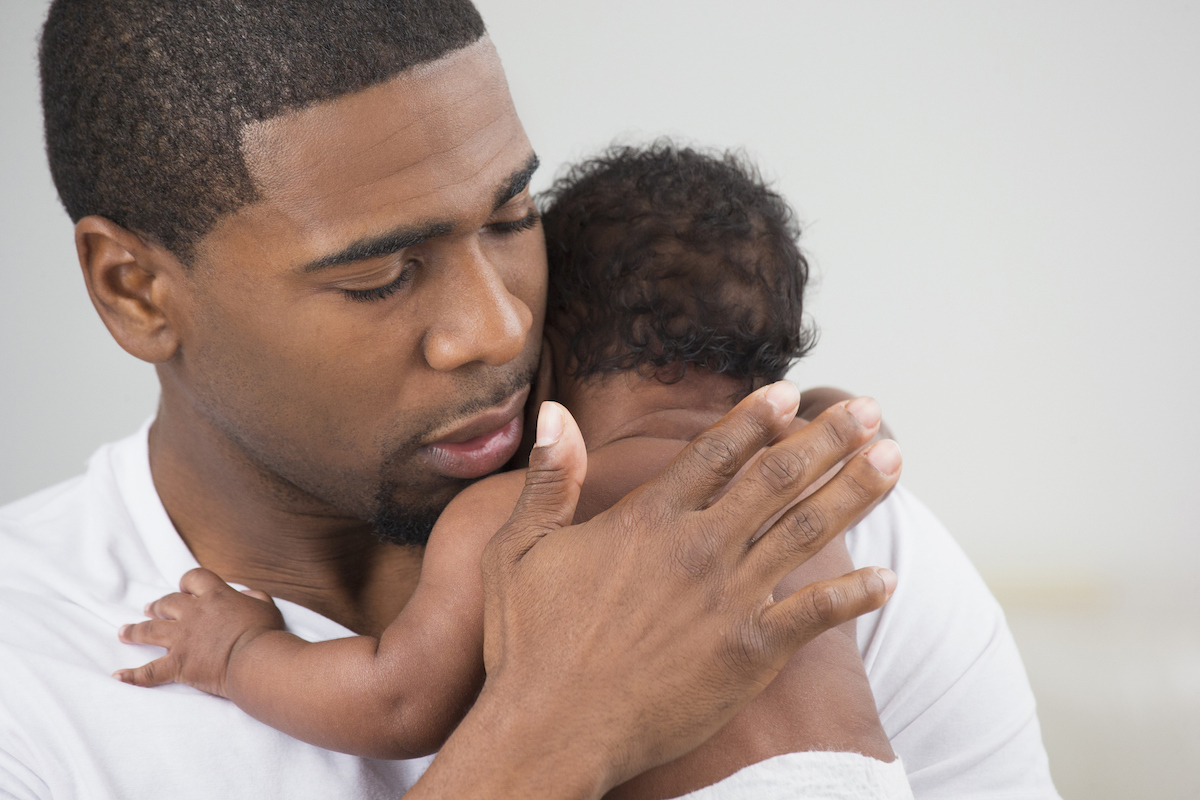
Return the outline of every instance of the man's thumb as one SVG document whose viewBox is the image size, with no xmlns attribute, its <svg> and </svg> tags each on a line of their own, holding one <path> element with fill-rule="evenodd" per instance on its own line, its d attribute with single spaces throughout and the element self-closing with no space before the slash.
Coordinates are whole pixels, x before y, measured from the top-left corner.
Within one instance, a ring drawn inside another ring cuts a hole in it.
<svg viewBox="0 0 1200 800">
<path fill-rule="evenodd" d="M 572 523 L 581 487 L 586 475 L 587 459 L 585 446 L 577 424 L 565 407 L 552 401 L 542 402 L 538 416 L 536 441 L 530 456 L 524 489 L 509 520 L 496 537 L 509 558 L 517 561 L 546 534 Z"/>
</svg>

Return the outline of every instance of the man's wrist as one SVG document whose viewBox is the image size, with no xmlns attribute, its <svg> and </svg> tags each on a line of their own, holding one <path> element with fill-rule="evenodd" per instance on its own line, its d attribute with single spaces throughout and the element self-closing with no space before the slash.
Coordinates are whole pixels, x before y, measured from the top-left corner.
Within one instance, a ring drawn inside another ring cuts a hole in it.
<svg viewBox="0 0 1200 800">
<path fill-rule="evenodd" d="M 443 747 L 427 773 L 408 796 L 418 798 L 448 796 L 464 798 L 545 798 L 549 800 L 584 800 L 601 797 L 613 784 L 611 759 L 604 750 L 564 726 L 564 717 L 546 711 L 537 693 L 523 692 L 514 697 L 491 684 L 485 687 L 472 709 Z"/>
</svg>

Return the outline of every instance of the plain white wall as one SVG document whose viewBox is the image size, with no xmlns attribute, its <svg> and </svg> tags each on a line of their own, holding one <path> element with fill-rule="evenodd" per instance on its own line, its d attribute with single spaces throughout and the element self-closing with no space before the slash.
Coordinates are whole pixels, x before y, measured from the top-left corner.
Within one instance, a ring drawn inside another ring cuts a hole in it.
<svg viewBox="0 0 1200 800">
<path fill-rule="evenodd" d="M 1053 766 L 1083 797 L 1122 796 L 1121 775 L 1142 789 L 1175 775 L 1155 796 L 1195 796 L 1186 762 L 1200 754 L 1200 601 L 1195 564 L 1200 553 L 1200 428 L 1195 419 L 1200 373 L 1200 6 L 1194 2 L 738 2 L 480 0 L 526 126 L 547 167 L 534 184 L 543 188 L 559 164 L 586 155 L 616 137 L 641 141 L 666 132 L 706 145 L 745 147 L 799 210 L 817 280 L 810 308 L 823 333 L 820 345 L 793 375 L 801 385 L 831 384 L 878 396 L 906 454 L 905 481 L 941 516 L 1009 607 L 1041 701 Z M 94 447 L 131 431 L 154 409 L 154 371 L 118 350 L 91 309 L 78 274 L 69 221 L 57 205 L 42 151 L 34 55 L 44 1 L 3 0 L 5 26 L 0 31 L 0 253 L 0 503 L 77 473 Z M 1105 607 L 1134 615 L 1118 637 L 1109 618 L 1053 615 Z M 1130 768 L 1130 738 L 1148 744 L 1142 773 Z M 1029 607 L 1045 614 L 1032 624 L 1020 621 Z"/>
<path fill-rule="evenodd" d="M 76 260 L 71 222 L 58 203 L 43 153 L 35 44 L 48 3 L 37 0 L 0 0 L 5 22 L 0 28 L 0 252 L 4 264 L 0 270 L 0 503 L 8 501 L 82 471 L 90 454 L 99 444 L 127 434 L 152 413 L 158 396 L 153 369 L 125 354 L 111 339 L 88 300 Z"/>
</svg>

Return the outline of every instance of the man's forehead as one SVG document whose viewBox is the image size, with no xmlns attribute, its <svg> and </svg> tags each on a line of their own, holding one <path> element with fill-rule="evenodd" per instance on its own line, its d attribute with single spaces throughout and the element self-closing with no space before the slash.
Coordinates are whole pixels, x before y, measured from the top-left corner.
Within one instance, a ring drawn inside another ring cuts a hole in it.
<svg viewBox="0 0 1200 800">
<path fill-rule="evenodd" d="M 513 169 L 508 160 L 524 161 L 529 149 L 511 100 L 498 57 L 487 37 L 436 62 L 413 68 L 383 84 L 246 127 L 241 141 L 245 160 L 262 200 L 306 230 L 315 232 L 341 218 L 355 219 L 369 228 L 375 215 L 437 216 L 451 210 L 436 206 L 490 200 L 495 187 L 490 185 Z M 513 159 L 503 157 L 513 149 Z"/>
</svg>

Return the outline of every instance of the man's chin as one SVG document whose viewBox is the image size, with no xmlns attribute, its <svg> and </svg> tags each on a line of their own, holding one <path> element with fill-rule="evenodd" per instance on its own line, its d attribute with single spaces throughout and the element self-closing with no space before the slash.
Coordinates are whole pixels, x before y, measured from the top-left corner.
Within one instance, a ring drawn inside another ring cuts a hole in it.
<svg viewBox="0 0 1200 800">
<path fill-rule="evenodd" d="M 403 546 L 426 546 L 433 528 L 444 507 L 434 508 L 412 508 L 389 504 L 379 508 L 371 521 L 377 536 L 383 541 Z"/>
</svg>

